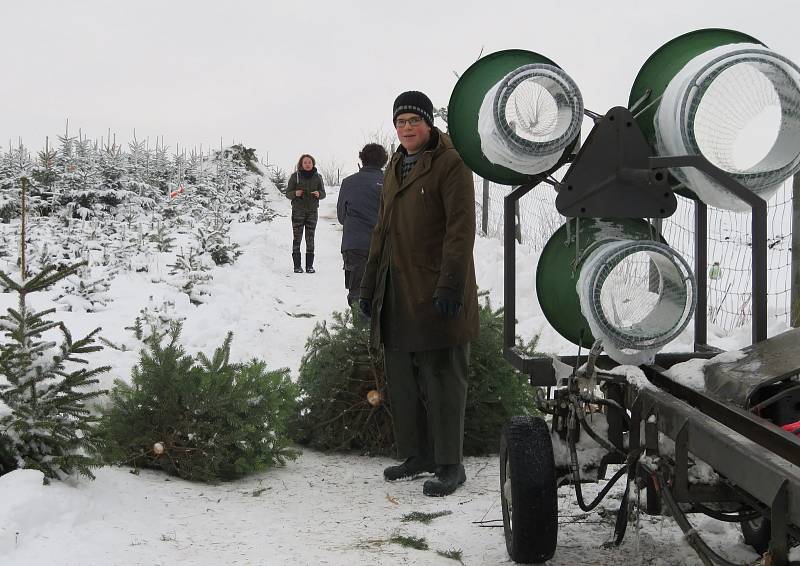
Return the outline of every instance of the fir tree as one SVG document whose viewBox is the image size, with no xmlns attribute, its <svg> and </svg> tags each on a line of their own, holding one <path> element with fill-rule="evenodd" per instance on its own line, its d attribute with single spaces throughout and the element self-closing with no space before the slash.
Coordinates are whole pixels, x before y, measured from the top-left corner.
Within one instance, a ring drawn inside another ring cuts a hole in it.
<svg viewBox="0 0 800 566">
<path fill-rule="evenodd" d="M 108 211 L 113 211 L 120 205 L 124 197 L 125 191 L 123 191 L 123 177 L 126 172 L 126 167 L 125 158 L 122 152 L 122 148 L 114 143 L 107 143 L 99 152 L 98 158 L 99 174 L 101 180 L 98 188 L 98 201 L 104 205 Z"/>
<path fill-rule="evenodd" d="M 393 444 L 392 421 L 381 356 L 373 357 L 369 349 L 369 324 L 361 314 L 350 310 L 343 313 L 334 311 L 330 325 L 325 321 L 316 325 L 305 346 L 306 352 L 301 361 L 298 383 L 303 394 L 299 403 L 297 417 L 292 424 L 292 434 L 297 441 L 319 449 L 352 450 L 373 454 L 388 454 Z"/>
<path fill-rule="evenodd" d="M 82 339 L 76 341 L 63 323 L 46 320 L 56 309 L 37 311 L 29 307 L 27 295 L 44 290 L 78 270 L 82 264 L 77 264 L 58 270 L 53 266 L 46 267 L 30 278 L 26 272 L 25 245 L 21 249 L 19 282 L 0 270 L 0 285 L 18 294 L 18 309 L 9 308 L 6 315 L 0 316 L 0 327 L 7 339 L 0 347 L 0 474 L 19 468 L 29 468 L 41 470 L 47 478 L 58 478 L 75 473 L 94 478 L 89 468 L 98 464 L 94 430 L 95 418 L 87 407 L 87 402 L 103 394 L 93 387 L 98 383 L 97 376 L 108 371 L 109 367 L 86 368 L 74 367 L 87 362 L 78 356 L 103 349 L 93 343 L 99 327 Z M 63 340 L 60 345 L 44 340 L 43 333 L 56 328 L 62 332 Z M 25 240 L 25 212 L 27 179 L 22 180 L 22 239 Z"/>
<path fill-rule="evenodd" d="M 271 181 L 279 191 L 283 192 L 287 185 L 287 176 L 286 171 L 279 167 L 275 167 L 271 172 L 269 177 Z"/>
<path fill-rule="evenodd" d="M 86 403 L 104 393 L 92 388 L 98 383 L 97 376 L 108 371 L 109 367 L 71 369 L 71 365 L 87 363 L 80 355 L 103 349 L 93 343 L 99 327 L 82 339 L 75 341 L 64 324 L 46 318 L 55 308 L 37 312 L 29 307 L 27 296 L 45 289 L 78 270 L 79 265 L 75 265 L 57 272 L 54 267 L 46 268 L 36 275 L 18 282 L 5 273 L 0 271 L 0 285 L 19 294 L 18 309 L 8 309 L 6 316 L 0 316 L 0 326 L 7 339 L 0 348 L 0 375 L 3 379 L 0 392 L 0 407 L 5 406 L 0 422 L 0 474 L 19 468 L 39 469 L 49 478 L 59 478 L 76 472 L 91 477 L 90 468 L 98 464 L 94 430 L 94 419 Z M 43 340 L 42 334 L 57 327 L 64 338 L 60 345 Z"/>
<path fill-rule="evenodd" d="M 167 266 L 171 268 L 170 275 L 179 276 L 175 284 L 184 292 L 188 295 L 191 303 L 197 305 L 203 302 L 200 296 L 209 294 L 205 284 L 213 277 L 208 272 L 210 268 L 204 264 L 194 248 L 189 248 L 188 253 L 184 254 L 183 250 L 177 254 L 175 263 Z"/>
<path fill-rule="evenodd" d="M 146 140 L 138 141 L 134 129 L 133 136 L 133 140 L 128 144 L 129 152 L 127 162 L 128 171 L 134 181 L 141 181 L 145 172 L 148 159 L 148 152 Z"/>
<path fill-rule="evenodd" d="M 200 250 L 204 253 L 208 253 L 215 265 L 233 264 L 241 254 L 238 243 L 232 243 L 228 235 L 230 228 L 229 224 L 225 223 L 216 228 L 205 228 L 199 225 L 193 234 L 199 245 Z"/>
<path fill-rule="evenodd" d="M 48 215 L 53 212 L 56 202 L 56 194 L 53 188 L 58 176 L 55 168 L 56 164 L 57 151 L 49 145 L 49 138 L 46 138 L 45 149 L 40 151 L 38 155 L 37 163 L 33 166 L 31 175 L 33 183 L 41 187 L 41 193 L 42 201 L 38 209 L 42 215 Z"/>
<path fill-rule="evenodd" d="M 112 300 L 109 292 L 111 285 L 111 279 L 116 275 L 115 271 L 99 269 L 100 274 L 94 275 L 88 266 L 82 266 L 76 274 L 66 278 L 63 294 L 58 294 L 55 300 L 67 306 L 67 310 L 72 311 L 76 307 L 87 312 L 96 312 L 104 309 Z"/>
<path fill-rule="evenodd" d="M 101 177 L 97 162 L 99 161 L 92 143 L 88 138 L 83 138 L 79 135 L 78 139 L 72 142 L 73 155 L 68 170 L 68 175 L 70 188 L 66 192 L 65 196 L 68 202 L 68 207 L 74 217 L 85 219 L 95 214 L 95 206 L 99 197 L 97 189 Z"/>
<path fill-rule="evenodd" d="M 21 191 L 21 183 L 23 178 L 27 180 L 33 166 L 29 152 L 20 140 L 18 147 L 12 147 L 3 157 L 2 167 L 0 173 L 0 222 L 7 223 L 13 218 L 18 217 L 20 213 Z"/>
<path fill-rule="evenodd" d="M 232 145 L 228 150 L 231 159 L 242 163 L 247 171 L 252 173 L 261 174 L 261 171 L 257 164 L 259 159 L 256 156 L 256 150 L 253 148 L 248 148 L 241 143 Z"/>
<path fill-rule="evenodd" d="M 470 360 L 464 438 L 464 454 L 482 454 L 499 452 L 500 431 L 512 416 L 534 414 L 535 410 L 534 389 L 529 385 L 527 376 L 516 371 L 504 358 L 503 323 L 503 308 L 494 309 L 486 295 L 480 309 L 480 335 L 470 345 Z M 520 351 L 534 357 L 543 355 L 535 351 L 538 335 L 525 344 L 517 336 L 517 345 Z"/>
<path fill-rule="evenodd" d="M 174 247 L 175 238 L 170 233 L 170 229 L 165 224 L 158 222 L 154 231 L 150 233 L 148 237 L 151 242 L 155 243 L 158 251 L 163 252 L 170 252 Z"/>
<path fill-rule="evenodd" d="M 157 138 L 154 153 L 147 166 L 147 176 L 146 180 L 148 184 L 157 187 L 161 195 L 168 195 L 168 181 L 174 178 L 174 169 L 170 166 L 168 156 L 168 148 L 162 143 L 160 145 Z"/>
<path fill-rule="evenodd" d="M 331 326 L 324 322 L 316 326 L 306 344 L 306 353 L 301 362 L 298 384 L 302 393 L 298 414 L 293 422 L 292 433 L 296 440 L 319 449 L 352 450 L 374 454 L 391 454 L 393 446 L 392 419 L 381 356 L 373 357 L 368 350 L 368 324 L 360 314 L 334 312 Z M 470 369 L 465 417 L 464 454 L 471 455 L 493 453 L 498 450 L 501 429 L 511 416 L 530 414 L 534 411 L 534 391 L 525 378 L 506 362 L 503 355 L 503 326 L 502 309 L 494 310 L 487 299 L 480 307 L 480 336 L 470 344 Z M 535 341 L 519 346 L 528 353 L 534 355 Z"/>
<path fill-rule="evenodd" d="M 187 355 L 179 344 L 180 324 L 173 322 L 165 345 L 161 335 L 153 334 L 147 341 L 148 349 L 142 351 L 139 365 L 134 368 L 131 385 L 118 380 L 111 395 L 112 405 L 103 418 L 105 444 L 110 460 L 117 463 L 163 470 L 185 479 L 210 482 L 232 479 L 282 463 L 297 455 L 289 446 L 285 423 L 294 412 L 297 389 L 290 379 L 288 369 L 268 371 L 264 362 L 255 360 L 241 365 L 229 362 L 232 332 L 210 358 L 201 354 L 194 358 Z"/>
<path fill-rule="evenodd" d="M 184 175 L 187 182 L 194 185 L 201 183 L 204 179 L 203 157 L 201 152 L 197 152 L 194 148 L 190 154 L 186 164 L 186 169 Z"/>
</svg>

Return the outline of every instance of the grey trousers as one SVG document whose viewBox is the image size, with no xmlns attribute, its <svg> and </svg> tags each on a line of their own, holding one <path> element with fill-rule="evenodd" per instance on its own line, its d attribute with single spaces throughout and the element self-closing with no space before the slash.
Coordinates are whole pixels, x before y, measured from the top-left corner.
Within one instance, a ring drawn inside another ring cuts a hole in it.
<svg viewBox="0 0 800 566">
<path fill-rule="evenodd" d="M 469 343 L 453 347 L 421 352 L 401 352 L 388 348 L 384 350 L 385 368 L 393 419 L 395 439 L 399 458 L 407 458 L 415 456 L 434 461 L 438 465 L 461 463 L 463 455 L 464 419 L 466 402 L 469 354 Z"/>
</svg>

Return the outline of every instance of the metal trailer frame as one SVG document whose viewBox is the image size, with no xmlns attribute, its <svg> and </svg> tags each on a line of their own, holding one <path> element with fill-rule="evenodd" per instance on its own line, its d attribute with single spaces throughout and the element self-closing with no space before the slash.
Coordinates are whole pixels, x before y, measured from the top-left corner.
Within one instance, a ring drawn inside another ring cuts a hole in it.
<svg viewBox="0 0 800 566">
<path fill-rule="evenodd" d="M 707 207 L 699 198 L 695 202 L 695 273 L 698 291 L 693 352 L 657 354 L 653 365 L 641 367 L 654 387 L 637 390 L 619 377 L 596 370 L 595 377 L 613 392 L 611 404 L 630 412 L 627 458 L 622 458 L 624 416 L 610 410 L 608 439 L 597 438 L 591 429 L 584 431 L 609 451 L 598 469 L 598 478 L 603 477 L 608 463 L 627 463 L 629 478 L 636 476 L 641 485 L 649 485 L 646 512 L 659 513 L 665 503 L 705 563 L 727 563 L 707 548 L 689 524 L 679 503 L 690 504 L 690 511 L 714 515 L 714 506 L 721 519 L 735 522 L 761 515 L 771 521 L 772 528 L 768 554 L 772 566 L 787 566 L 790 536 L 800 541 L 800 439 L 747 411 L 682 386 L 664 375 L 665 367 L 694 358 L 710 358 L 720 352 L 707 344 L 707 279 Z M 705 173 L 749 205 L 752 211 L 752 345 L 767 340 L 767 271 L 766 202 L 700 156 L 654 157 L 629 110 L 616 106 L 604 116 L 586 111 L 596 124 L 578 155 L 563 158 L 573 163 L 561 184 L 539 174 L 504 198 L 504 357 L 519 371 L 529 376 L 532 387 L 561 386 L 562 401 L 548 401 L 554 415 L 553 429 L 563 428 L 570 401 L 577 400 L 576 372 L 558 384 L 553 359 L 534 358 L 521 351 L 515 343 L 516 312 L 515 203 L 541 182 L 552 183 L 558 191 L 557 208 L 570 218 L 619 217 L 668 217 L 676 208 L 663 205 L 663 197 L 675 199 L 668 184 L 669 167 L 693 167 Z M 689 484 L 689 453 L 711 465 L 724 481 L 713 487 Z M 613 367 L 615 362 L 594 352 L 583 356 L 559 357 L 573 369 L 588 361 L 590 368 Z M 658 451 L 658 432 L 675 441 L 675 458 L 662 458 Z M 579 504 L 583 507 L 579 475 L 565 481 L 575 484 Z M 621 542 L 626 527 L 618 517 L 617 543 Z M 647 192 L 661 194 L 659 203 L 647 198 Z M 631 187 L 643 196 L 631 199 Z M 800 363 L 787 376 L 800 374 Z M 592 168 L 603 168 L 602 175 L 593 174 Z M 627 503 L 628 491 L 626 487 L 623 505 Z M 574 423 L 569 434 L 577 434 Z"/>
</svg>

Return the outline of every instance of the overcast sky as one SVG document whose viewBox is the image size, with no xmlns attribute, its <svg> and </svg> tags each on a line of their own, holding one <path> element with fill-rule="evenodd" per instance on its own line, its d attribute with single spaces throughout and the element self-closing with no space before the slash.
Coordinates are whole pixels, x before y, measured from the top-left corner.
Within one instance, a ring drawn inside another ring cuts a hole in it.
<svg viewBox="0 0 800 566">
<path fill-rule="evenodd" d="M 358 149 L 378 131 L 392 136 L 391 107 L 397 93 L 411 89 L 425 91 L 437 106 L 446 106 L 457 77 L 480 55 L 511 48 L 537 51 L 557 62 L 580 86 L 587 108 L 602 112 L 615 105 L 626 105 L 631 84 L 642 63 L 658 47 L 675 36 L 701 27 L 733 28 L 757 37 L 776 51 L 800 63 L 800 0 L 543 1 L 459 0 L 416 2 L 331 0 L 327 1 L 145 0 L 25 0 L 0 0 L 3 82 L 0 88 L 0 148 L 21 137 L 26 145 L 37 150 L 63 132 L 68 117 L 71 130 L 99 139 L 110 129 L 121 140 L 162 136 L 169 146 L 204 147 L 241 142 L 256 149 L 259 157 L 289 170 L 302 152 L 312 153 L 320 162 L 339 163 L 349 172 L 356 168 Z"/>
</svg>

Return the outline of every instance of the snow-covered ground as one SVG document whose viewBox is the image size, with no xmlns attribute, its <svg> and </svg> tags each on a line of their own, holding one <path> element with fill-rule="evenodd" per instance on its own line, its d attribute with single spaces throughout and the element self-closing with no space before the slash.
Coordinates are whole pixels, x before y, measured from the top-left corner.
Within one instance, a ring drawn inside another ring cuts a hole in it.
<svg viewBox="0 0 800 566">
<path fill-rule="evenodd" d="M 38 471 L 20 470 L 0 477 L 0 565 L 85 566 L 183 564 L 214 566 L 225 564 L 291 565 L 457 564 L 436 552 L 460 551 L 463 565 L 508 564 L 501 519 L 497 457 L 466 459 L 467 483 L 453 495 L 440 500 L 422 495 L 422 480 L 385 483 L 381 471 L 392 459 L 304 451 L 301 457 L 287 465 L 234 482 L 214 486 L 190 483 L 147 470 L 135 475 L 127 468 L 102 468 L 95 479 L 43 486 Z M 158 280 L 158 268 L 147 273 L 128 272 L 115 278 L 111 291 L 114 300 L 106 310 L 91 314 L 61 311 L 57 314 L 77 336 L 102 325 L 102 337 L 129 350 L 106 349 L 92 357 L 92 363 L 109 363 L 113 369 L 101 385 L 110 387 L 114 378 L 128 379 L 138 356 L 129 326 L 142 307 L 173 301 L 175 314 L 185 317 L 182 342 L 190 352 L 212 352 L 233 329 L 233 359 L 263 358 L 273 368 L 288 366 L 296 375 L 307 337 L 315 324 L 346 305 L 339 249 L 341 231 L 335 217 L 336 187 L 322 203 L 317 231 L 317 274 L 291 273 L 291 232 L 288 200 L 276 196 L 273 205 L 280 215 L 270 223 L 234 225 L 231 236 L 245 252 L 234 265 L 214 269 L 210 298 L 200 306 L 190 304 L 186 295 Z M 582 513 L 574 503 L 570 488 L 559 490 L 560 523 L 559 546 L 553 565 L 596 564 L 700 564 L 670 518 L 638 516 L 621 548 L 604 546 L 613 536 L 613 514 L 619 505 L 620 490 L 616 488 L 595 513 Z M 523 248 L 518 251 L 518 333 L 527 339 L 540 332 L 539 350 L 557 353 L 574 353 L 575 348 L 548 328 L 534 295 L 535 256 Z M 494 306 L 502 305 L 502 246 L 498 240 L 478 238 L 475 249 L 478 286 L 490 292 Z M 736 527 L 697 516 L 698 525 L 711 544 L 739 562 L 757 558 L 743 543 Z M 411 549 L 388 541 L 395 535 L 412 535 L 426 538 L 429 550 Z M 402 520 L 406 513 L 450 511 L 427 525 Z M 0 294 L 0 311 L 12 305 L 13 296 Z M 691 343 L 690 333 L 678 340 L 675 349 Z M 35 306 L 42 308 L 49 299 L 44 295 Z M 586 486 L 588 498 L 600 486 Z"/>
</svg>

